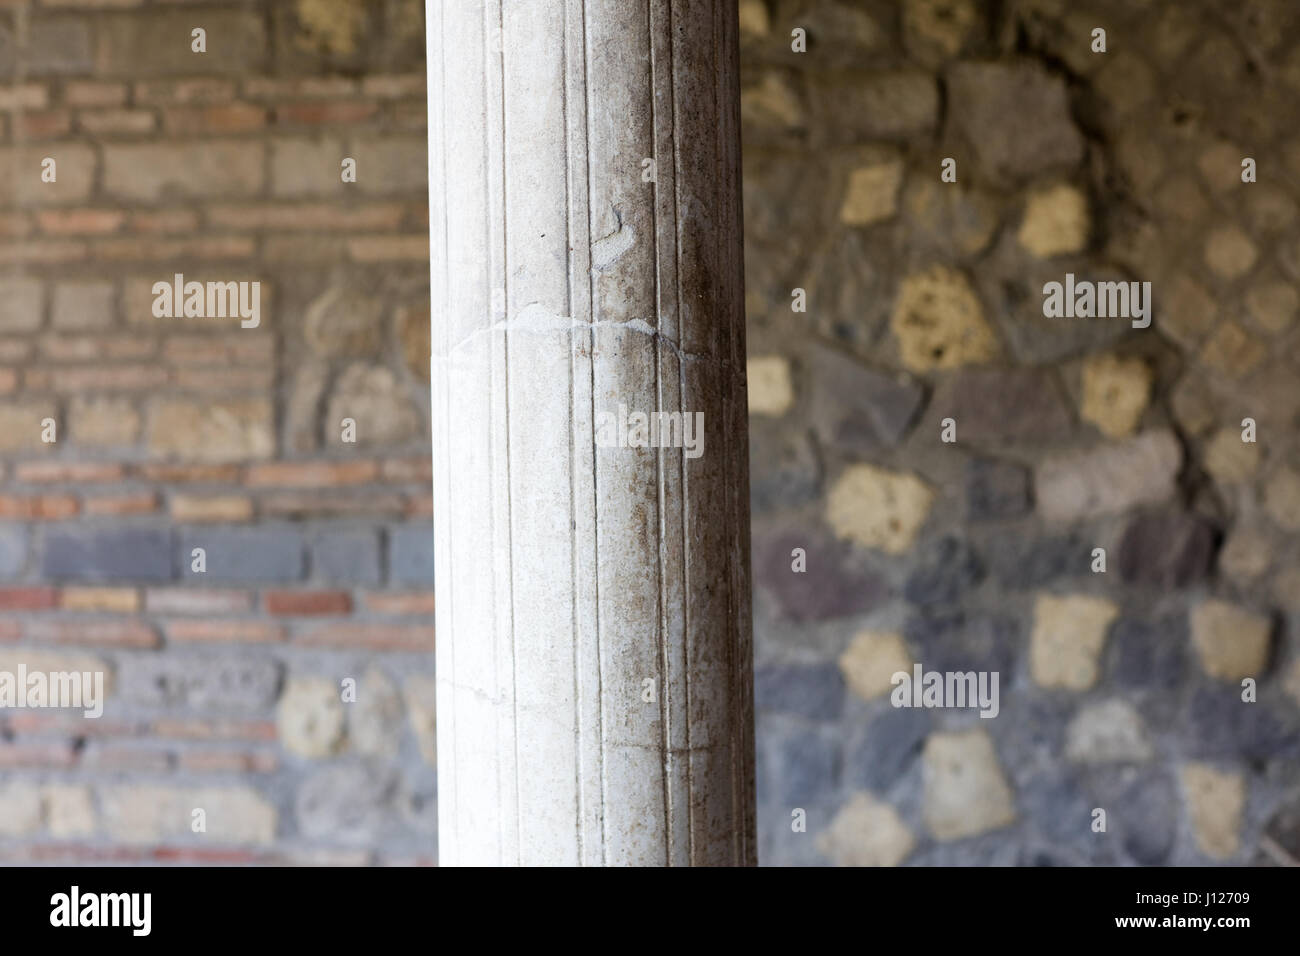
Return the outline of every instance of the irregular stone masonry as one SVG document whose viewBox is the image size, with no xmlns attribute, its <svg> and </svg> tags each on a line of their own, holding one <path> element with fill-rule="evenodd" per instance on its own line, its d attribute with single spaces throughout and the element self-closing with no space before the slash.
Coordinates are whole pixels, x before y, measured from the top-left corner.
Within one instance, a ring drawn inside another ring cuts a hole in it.
<svg viewBox="0 0 1300 956">
<path fill-rule="evenodd" d="M 1300 858 L 1300 708 L 1297 615 L 1299 493 L 1300 142 L 1288 124 L 1300 80 L 1300 9 L 1283 2 L 1249 2 L 1213 22 L 1199 5 L 905 0 L 894 6 L 833 0 L 741 0 L 747 307 L 749 321 L 760 859 L 770 863 L 866 865 L 1293 863 Z M 896 671 L 949 676 L 1001 671 L 999 716 L 891 706 Z M 806 811 L 807 833 L 791 832 L 792 809 Z M 1094 809 L 1106 810 L 1106 832 L 1093 832 Z M 1096 27 L 1105 28 L 1108 50 L 1094 53 Z"/>
<path fill-rule="evenodd" d="M 1297 646 L 1297 215 L 1300 144 L 1286 123 L 1300 80 L 1294 5 L 1262 1 L 1208 15 L 1194 4 L 1011 3 L 905 0 L 896 13 L 846 0 L 740 0 L 751 375 L 761 858 L 768 863 L 1234 863 L 1297 860 Z M 132 3 L 44 5 L 19 1 L 0 8 L 0 592 L 1 668 L 23 655 L 50 670 L 103 666 L 113 675 L 109 712 L 98 722 L 47 709 L 0 713 L 0 832 L 4 862 L 352 864 L 433 860 L 432 575 L 427 429 L 428 340 L 424 32 L 419 0 L 388 4 L 373 22 L 312 20 L 332 5 L 286 4 L 283 17 L 220 1 L 203 7 L 212 45 L 200 60 L 186 46 L 193 12 Z M 880 662 L 1004 671 L 1001 715 L 973 729 L 889 705 Z M 149 287 L 179 271 L 200 280 L 262 281 L 264 320 L 256 331 L 154 318 Z M 1069 273 L 1095 281 L 1151 281 L 1154 321 L 1046 323 L 1040 290 Z M 349 675 L 377 703 L 302 739 L 319 699 L 293 689 Z M 895 527 L 830 498 L 846 477 L 899 511 Z M 218 821 L 204 838 L 158 821 L 201 802 Z M 1050 618 L 1072 608 L 1076 643 L 1054 657 Z M 356 447 L 339 442 L 343 409 L 365 407 Z M 182 546 L 208 547 L 212 577 L 197 581 Z M 57 182 L 30 186 L 44 156 L 58 157 Z M 1242 703 L 1237 678 L 1257 672 L 1259 701 Z M 1104 838 L 1085 825 L 1100 804 L 1113 824 Z M 792 577 L 790 553 L 807 547 L 807 582 Z M 1092 53 L 1089 32 L 1105 23 L 1112 50 Z M 790 832 L 792 806 L 808 810 L 808 833 Z M 357 159 L 357 182 L 339 182 L 343 156 Z M 1090 571 L 1095 546 L 1110 552 L 1104 576 Z M 1258 182 L 1240 183 L 1244 156 L 1257 160 Z M 1259 424 L 1258 444 L 1240 442 L 1245 417 Z M 789 311 L 794 288 L 809 292 L 807 312 Z M 952 417 L 958 440 L 940 443 L 940 420 Z M 57 421 L 57 443 L 41 442 L 42 419 Z M 790 51 L 793 28 L 807 31 L 807 52 Z M 1138 767 L 1134 783 L 1116 784 L 1115 767 Z M 939 180 L 946 157 L 956 158 L 956 182 Z"/>
</svg>

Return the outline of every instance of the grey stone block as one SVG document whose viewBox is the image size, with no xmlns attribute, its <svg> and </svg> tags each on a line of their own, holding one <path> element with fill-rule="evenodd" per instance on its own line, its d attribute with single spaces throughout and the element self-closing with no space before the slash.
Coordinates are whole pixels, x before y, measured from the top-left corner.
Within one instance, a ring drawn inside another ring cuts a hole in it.
<svg viewBox="0 0 1300 956">
<path fill-rule="evenodd" d="M 276 699 L 280 683 L 280 664 L 271 658 L 245 656 L 241 658 L 204 654 L 163 657 L 151 655 L 123 656 L 119 669 L 119 692 L 124 699 L 145 705 L 209 712 L 258 712 L 270 707 Z"/>
<path fill-rule="evenodd" d="M 214 528 L 185 530 L 181 535 L 180 556 L 184 578 L 210 582 L 238 582 L 252 584 L 291 582 L 301 580 L 304 574 L 304 549 L 301 533 L 296 529 L 285 527 L 264 527 L 245 529 Z M 206 572 L 199 574 L 191 571 L 194 548 L 204 548 L 206 555 Z"/>
<path fill-rule="evenodd" d="M 80 18 L 55 18 L 32 21 L 27 42 L 28 59 L 25 66 L 32 75 L 61 75 L 90 73 L 92 68 L 92 48 L 89 22 Z"/>
<path fill-rule="evenodd" d="M 834 720 L 840 715 L 844 697 L 844 681 L 836 664 L 832 662 L 781 662 L 764 665 L 755 669 L 755 698 L 757 709 L 765 712 L 794 714 L 817 720 Z"/>
<path fill-rule="evenodd" d="M 298 791 L 295 808 L 300 828 L 305 835 L 313 837 L 327 837 L 345 844 L 372 844 L 380 837 L 387 819 L 395 812 L 394 804 L 397 794 L 397 781 L 392 769 L 368 763 L 349 763 L 330 766 L 315 773 L 304 782 Z"/>
<path fill-rule="evenodd" d="M 1027 514 L 1030 509 L 1030 482 L 1028 468 L 1012 462 L 989 459 L 972 459 L 966 466 L 966 496 L 968 517 L 973 521 L 1016 518 Z"/>
<path fill-rule="evenodd" d="M 895 446 L 904 438 L 924 400 L 924 390 L 907 376 L 873 369 L 830 349 L 818 346 L 810 350 L 808 359 L 812 391 L 813 418 L 819 434 L 826 444 L 852 454 L 867 456 Z"/>
<path fill-rule="evenodd" d="M 879 793 L 885 792 L 914 765 L 920 754 L 930 727 L 930 713 L 923 709 L 891 708 L 872 718 L 849 746 L 846 761 L 845 774 L 848 784 L 856 789 L 867 789 Z"/>
<path fill-rule="evenodd" d="M 311 541 L 311 573 L 313 578 L 327 583 L 376 585 L 381 581 L 378 533 L 373 530 L 323 531 Z"/>
<path fill-rule="evenodd" d="M 952 603 L 983 581 L 985 571 L 980 558 L 967 542 L 954 536 L 945 536 L 925 548 L 919 564 L 907 578 L 904 588 L 904 596 L 911 603 L 922 606 Z"/>
<path fill-rule="evenodd" d="M 805 533 L 790 531 L 757 539 L 754 545 L 754 575 L 760 587 L 775 599 L 783 616 L 795 620 L 821 620 L 854 615 L 866 611 L 882 602 L 888 596 L 889 586 L 882 576 L 854 564 L 851 548 L 818 528 L 811 528 Z M 806 570 L 798 573 L 792 569 L 792 550 L 802 548 L 806 556 Z"/>
<path fill-rule="evenodd" d="M 433 532 L 430 523 L 422 523 L 390 529 L 388 536 L 388 575 L 390 583 L 432 588 L 434 581 L 434 553 Z"/>
<path fill-rule="evenodd" d="M 83 580 L 164 581 L 172 579 L 174 566 L 171 531 L 161 529 L 133 528 L 117 528 L 106 530 L 79 529 L 47 531 L 42 566 L 42 575 L 51 580 Z"/>
<path fill-rule="evenodd" d="M 0 577 L 11 578 L 20 575 L 26 563 L 28 550 L 26 529 L 20 526 L 2 526 L 0 530 Z"/>
</svg>

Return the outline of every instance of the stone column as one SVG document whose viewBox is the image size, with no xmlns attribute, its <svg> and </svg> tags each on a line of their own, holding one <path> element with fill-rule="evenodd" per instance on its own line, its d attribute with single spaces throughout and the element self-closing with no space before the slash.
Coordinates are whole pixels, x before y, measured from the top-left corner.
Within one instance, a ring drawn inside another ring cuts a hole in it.
<svg viewBox="0 0 1300 956">
<path fill-rule="evenodd" d="M 429 0 L 428 4 L 440 855 L 443 864 L 696 865 L 754 863 L 753 722 L 736 6 L 731 0 Z M 659 411 L 702 422 L 702 446 L 684 449 L 682 432 L 657 435 L 654 447 L 638 447 L 637 412 L 665 424 Z"/>
</svg>

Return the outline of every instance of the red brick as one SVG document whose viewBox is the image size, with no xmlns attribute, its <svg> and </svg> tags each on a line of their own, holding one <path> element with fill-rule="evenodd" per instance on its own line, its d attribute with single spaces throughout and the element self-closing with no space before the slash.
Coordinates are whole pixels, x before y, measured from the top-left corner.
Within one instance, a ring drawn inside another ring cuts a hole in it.
<svg viewBox="0 0 1300 956">
<path fill-rule="evenodd" d="M 252 501 L 249 497 L 236 495 L 210 496 L 172 495 L 169 502 L 170 514 L 175 521 L 189 523 L 230 523 L 252 521 L 254 510 Z"/>
<path fill-rule="evenodd" d="M 148 859 L 144 851 L 127 847 L 108 847 L 85 844 L 59 842 L 55 844 L 30 844 L 6 849 L 6 862 L 13 864 L 24 863 L 45 863 L 58 862 L 75 865 L 141 863 Z"/>
<path fill-rule="evenodd" d="M 266 77 L 250 77 L 244 81 L 244 91 L 246 96 L 261 99 L 280 100 L 297 97 L 308 98 L 315 97 L 333 99 L 354 95 L 358 89 L 356 81 L 343 77 L 301 77 L 285 79 L 277 79 Z"/>
<path fill-rule="evenodd" d="M 407 499 L 404 513 L 409 517 L 416 518 L 422 518 L 433 517 L 433 495 L 424 496 L 413 496 Z"/>
<path fill-rule="evenodd" d="M 49 210 L 37 213 L 37 221 L 42 231 L 49 234 L 62 235 L 85 234 L 107 234 L 117 231 L 125 221 L 126 213 L 117 210 L 83 209 Z"/>
<path fill-rule="evenodd" d="M 175 642 L 269 643 L 283 641 L 286 634 L 282 625 L 254 620 L 221 620 L 203 619 L 199 620 L 173 620 L 165 622 L 168 639 Z"/>
<path fill-rule="evenodd" d="M 280 767 L 275 752 L 263 750 L 231 749 L 226 748 L 201 750 L 185 752 L 180 755 L 179 769 L 198 772 L 241 773 L 267 773 L 276 771 Z"/>
<path fill-rule="evenodd" d="M 255 253 L 255 243 L 250 237 L 225 237 L 176 239 L 125 238 L 98 240 L 94 247 L 94 258 L 105 261 L 143 260 L 148 261 L 172 261 L 178 259 L 251 259 Z"/>
<path fill-rule="evenodd" d="M 194 364 L 203 365 L 237 363 L 242 364 L 272 362 L 274 357 L 274 340 L 272 336 L 250 335 L 244 331 L 222 335 L 187 334 L 169 336 L 164 344 L 163 356 L 166 361 L 173 364 Z"/>
<path fill-rule="evenodd" d="M 323 497 L 321 494 L 302 493 L 269 495 L 260 499 L 261 513 L 268 517 L 302 518 L 307 517 L 342 517 L 358 515 L 375 515 L 398 516 L 404 514 L 405 504 L 400 496 L 368 494 L 361 496 L 345 497 Z"/>
<path fill-rule="evenodd" d="M 69 736 L 113 736 L 128 737 L 139 736 L 145 728 L 141 725 L 102 718 L 88 720 L 79 712 L 15 710 L 8 713 L 7 722 L 14 733 L 26 735 Z"/>
<path fill-rule="evenodd" d="M 56 620 L 40 620 L 29 622 L 24 629 L 28 639 L 47 643 L 124 648 L 155 648 L 160 644 L 157 632 L 150 626 L 139 620 L 124 620 L 108 621 L 93 619 L 83 620 L 70 617 L 61 617 Z"/>
<path fill-rule="evenodd" d="M 347 242 L 341 237 L 325 236 L 270 236 L 263 241 L 263 258 L 268 262 L 310 262 L 314 263 L 327 262 L 343 258 Z"/>
<path fill-rule="evenodd" d="M 427 79 L 424 73 L 410 74 L 372 75 L 362 79 L 362 95 L 383 98 L 417 98 L 424 100 L 427 95 Z"/>
<path fill-rule="evenodd" d="M 420 235 L 394 235 L 357 237 L 349 240 L 347 244 L 349 253 L 353 260 L 359 262 L 403 261 L 427 261 L 429 256 L 429 238 L 427 234 Z"/>
<path fill-rule="evenodd" d="M 225 484 L 238 482 L 241 472 L 239 465 L 169 464 L 142 464 L 134 467 L 134 474 L 144 480 L 168 483 L 196 483 Z"/>
<path fill-rule="evenodd" d="M 86 515 L 103 516 L 122 516 L 155 513 L 160 501 L 156 492 L 143 492 L 134 494 L 97 497 L 87 497 L 84 501 L 83 507 Z"/>
<path fill-rule="evenodd" d="M 48 7 L 97 9 L 114 9 L 141 6 L 144 0 L 42 0 L 43 5 Z"/>
<path fill-rule="evenodd" d="M 267 116 L 265 108 L 245 103 L 232 103 L 226 105 L 185 108 L 168 108 L 163 111 L 164 128 L 168 133 L 183 135 L 238 132 L 260 129 L 266 125 Z"/>
<path fill-rule="evenodd" d="M 27 587 L 25 588 L 0 588 L 0 610 L 16 611 L 21 610 L 41 610 L 54 608 L 57 604 L 58 594 L 57 589 L 49 587 Z"/>
<path fill-rule="evenodd" d="M 81 261 L 87 258 L 88 247 L 84 241 L 76 240 L 45 240 L 14 243 L 0 243 L 0 264 L 63 264 Z"/>
<path fill-rule="evenodd" d="M 192 79 L 143 81 L 135 83 L 135 99 L 137 103 L 154 105 L 163 104 L 211 104 L 228 102 L 234 97 L 234 85 L 231 81 L 214 78 L 196 78 Z"/>
<path fill-rule="evenodd" d="M 434 650 L 434 626 L 398 625 L 383 625 L 350 622 L 322 625 L 297 633 L 292 642 L 301 646 L 363 650 L 429 652 Z"/>
<path fill-rule="evenodd" d="M 186 209 L 169 209 L 167 210 L 149 210 L 133 212 L 128 223 L 128 230 L 137 233 L 160 234 L 170 234 L 197 230 L 199 218 L 196 212 Z"/>
<path fill-rule="evenodd" d="M 78 130 L 96 135 L 145 135 L 155 131 L 156 121 L 154 114 L 147 110 L 114 108 L 90 111 L 81 111 L 77 118 Z"/>
<path fill-rule="evenodd" d="M 69 81 L 64 88 L 64 100 L 69 106 L 88 107 L 106 107 L 121 106 L 125 104 L 127 95 L 127 88 L 125 84 L 87 81 Z"/>
<path fill-rule="evenodd" d="M 373 481 L 379 472 L 375 461 L 350 461 L 346 462 L 280 462 L 250 465 L 245 476 L 245 483 L 251 487 L 263 487 L 267 486 L 311 488 L 363 484 Z"/>
<path fill-rule="evenodd" d="M 64 610 L 99 612 L 132 613 L 138 612 L 140 604 L 139 592 L 133 588 L 94 586 L 96 587 L 63 587 L 60 596 L 60 605 Z"/>
<path fill-rule="evenodd" d="M 67 462 L 42 461 L 16 463 L 14 470 L 14 477 L 16 481 L 29 484 L 109 482 L 121 480 L 123 472 L 122 465 L 102 462 Z"/>
<path fill-rule="evenodd" d="M 83 756 L 82 765 L 89 769 L 136 773 L 159 773 L 171 770 L 174 762 L 172 755 L 166 751 L 147 746 L 139 747 L 107 745 L 109 746 L 91 746 Z"/>
<path fill-rule="evenodd" d="M 313 615 L 345 615 L 351 613 L 352 601 L 350 594 L 343 591 L 309 591 L 275 590 L 263 593 L 263 604 L 268 613 L 278 615 L 306 616 Z"/>
<path fill-rule="evenodd" d="M 148 613 L 186 614 L 205 615 L 246 612 L 252 610 L 253 596 L 251 592 L 232 590 L 218 590 L 183 588 L 147 589 L 145 596 L 145 606 Z"/>
<path fill-rule="evenodd" d="M 72 517 L 78 513 L 79 505 L 75 497 L 64 495 L 46 495 L 29 497 L 8 495 L 0 495 L 0 519 L 35 520 L 58 520 Z"/>
<path fill-rule="evenodd" d="M 0 742 L 0 769 L 30 768 L 35 769 L 55 769 L 72 767 L 76 760 L 76 754 L 70 740 L 56 742 L 24 743 L 10 743 Z"/>
<path fill-rule="evenodd" d="M 0 111 L 10 111 L 22 109 L 40 110 L 45 108 L 48 103 L 48 92 L 44 85 L 36 83 L 28 83 L 19 85 L 8 84 L 0 88 Z"/>
<path fill-rule="evenodd" d="M 157 344 L 151 339 L 136 337 L 125 337 L 119 333 L 94 335 L 90 334 L 68 335 L 50 334 L 42 337 L 40 344 L 41 351 L 48 358 L 55 361 L 82 362 L 101 360 L 150 358 L 154 353 Z"/>
<path fill-rule="evenodd" d="M 384 480 L 389 481 L 407 483 L 427 483 L 432 481 L 432 458 L 422 457 L 410 459 L 393 459 L 382 462 L 381 473 Z"/>
<path fill-rule="evenodd" d="M 28 357 L 33 349 L 33 344 L 29 341 L 20 339 L 6 338 L 0 340 L 0 361 L 19 361 Z"/>
<path fill-rule="evenodd" d="M 60 137 L 69 134 L 72 125 L 70 113 L 65 110 L 45 110 L 17 114 L 14 118 L 14 131 L 17 138 L 25 140 L 36 141 Z"/>
<path fill-rule="evenodd" d="M 364 867 L 373 865 L 375 861 L 371 853 L 365 850 L 345 850 L 312 848 L 274 849 L 265 860 L 268 865 L 297 867 L 304 866 L 321 868 Z"/>
<path fill-rule="evenodd" d="M 233 867 L 256 864 L 265 858 L 252 851 L 237 849 L 213 848 L 200 848 L 184 846 L 175 847 L 157 847 L 149 852 L 150 858 L 157 862 L 185 864 L 190 863 L 211 866 L 229 866 Z"/>
<path fill-rule="evenodd" d="M 315 203 L 271 203 L 252 205 L 223 205 L 210 207 L 207 211 L 208 220 L 212 225 L 224 228 L 247 230 L 263 229 L 304 231 L 321 229 L 354 231 L 365 230 L 391 230 L 399 227 L 403 219 L 403 205 L 396 203 L 339 206 Z"/>
<path fill-rule="evenodd" d="M 160 718 L 153 723 L 152 731 L 157 737 L 207 740 L 216 739 L 259 741 L 275 741 L 279 735 L 274 721 L 243 720 L 233 719 L 221 720 L 190 718 Z"/>
<path fill-rule="evenodd" d="M 179 389 L 194 392 L 235 392 L 239 393 L 262 392 L 271 389 L 275 382 L 275 370 L 270 366 L 261 368 L 180 368 L 172 370 L 171 383 Z"/>
<path fill-rule="evenodd" d="M 30 218 L 24 213 L 16 211 L 9 211 L 0 214 L 0 237 L 9 238 L 21 238 L 30 234 L 32 227 Z"/>
<path fill-rule="evenodd" d="M 435 613 L 435 595 L 430 592 L 400 593 L 378 592 L 367 592 L 364 596 L 366 609 L 379 614 L 392 615 L 429 616 Z"/>
<path fill-rule="evenodd" d="M 402 102 L 393 104 L 391 112 L 393 126 L 398 129 L 414 131 L 427 129 L 427 110 L 424 102 Z"/>
<path fill-rule="evenodd" d="M 86 391 L 127 391 L 153 389 L 168 382 L 168 370 L 155 364 L 102 367 L 78 367 L 47 369 L 28 369 L 24 375 L 25 387 L 29 389 L 79 393 Z"/>
<path fill-rule="evenodd" d="M 275 107 L 276 122 L 282 125 L 319 125 L 344 124 L 361 122 L 375 115 L 379 110 L 378 104 L 371 102 L 337 102 L 324 101 L 284 104 Z"/>
</svg>

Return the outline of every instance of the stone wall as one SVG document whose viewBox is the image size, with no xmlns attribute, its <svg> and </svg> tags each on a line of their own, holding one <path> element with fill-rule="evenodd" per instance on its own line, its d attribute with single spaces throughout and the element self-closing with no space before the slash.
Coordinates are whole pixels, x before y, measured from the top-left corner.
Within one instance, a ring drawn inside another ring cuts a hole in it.
<svg viewBox="0 0 1300 956">
<path fill-rule="evenodd" d="M 1067 0 L 743 1 L 747 285 L 750 355 L 761 859 L 768 863 L 917 864 L 1119 864 L 1266 863 L 1300 859 L 1300 451 L 1297 447 L 1300 146 L 1294 101 L 1300 90 L 1300 8 L 1287 0 L 1218 3 Z M 1000 711 L 892 707 L 891 675 L 916 665 L 937 672 L 998 671 Z M 1043 285 L 1077 280 L 1150 282 L 1155 314 L 1147 329 L 1124 318 L 1045 318 Z M 1243 182 L 1244 158 L 1255 160 L 1256 182 Z M 1258 441 L 1242 441 L 1247 417 Z"/>
<path fill-rule="evenodd" d="M 1298 272 L 1300 25 L 1290 3 L 742 0 L 761 853 L 765 863 L 1255 863 L 1300 858 L 1300 544 Z M 0 5 L 0 576 L 0 669 L 107 669 L 113 685 L 102 719 L 43 709 L 0 712 L 0 861 L 429 863 L 435 856 L 423 25 L 419 0 L 177 3 L 166 0 L 7 0 Z M 262 281 L 262 323 L 153 318 L 151 284 L 180 272 L 191 280 Z M 1043 318 L 1041 288 L 1065 278 L 1151 281 L 1154 321 Z M 891 675 L 916 663 L 931 671 L 998 671 L 999 712 L 891 707 Z M 44 157 L 57 158 L 58 182 L 40 182 Z M 207 53 L 191 52 L 193 27 L 207 29 Z M 357 182 L 341 182 L 342 158 L 357 159 Z M 1258 182 L 1241 182 L 1242 158 L 1256 160 Z M 1093 28 L 1107 29 L 1107 52 L 1091 52 Z M 1245 417 L 1257 422 L 1257 443 L 1240 441 Z M 1255 703 L 1242 702 L 1242 677 L 1257 681 Z M 193 809 L 205 809 L 207 833 L 191 831 Z"/>
<path fill-rule="evenodd" d="M 173 3 L 136 0 L 0 3 L 0 413 L 0 670 L 107 670 L 112 686 L 103 718 L 39 709 L 0 711 L 0 861 L 401 862 L 434 860 L 432 547 L 428 409 L 428 268 L 423 7 L 419 0 Z M 260 281 L 260 324 L 220 318 L 155 318 L 152 284 L 181 272 L 188 281 Z M 193 833 L 192 810 L 205 810 L 207 832 Z M 55 159 L 55 182 L 41 181 L 43 158 Z M 193 51 L 193 28 L 206 30 L 206 52 Z M 343 182 L 343 159 L 356 160 L 356 182 Z M 355 704 L 342 699 L 346 679 L 357 682 Z M 195 571 L 193 549 L 204 548 L 205 570 Z"/>
</svg>

